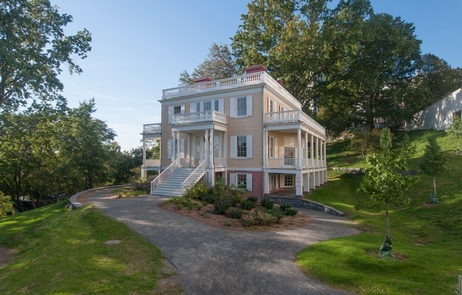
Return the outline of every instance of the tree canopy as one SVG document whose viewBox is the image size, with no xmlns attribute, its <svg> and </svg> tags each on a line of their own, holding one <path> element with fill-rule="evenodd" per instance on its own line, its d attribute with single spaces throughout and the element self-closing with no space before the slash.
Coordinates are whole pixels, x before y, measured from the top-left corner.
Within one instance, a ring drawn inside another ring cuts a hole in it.
<svg viewBox="0 0 462 295">
<path fill-rule="evenodd" d="M 71 36 L 65 36 L 63 29 L 66 25 L 72 22 L 72 16 L 67 14 L 59 14 L 57 6 L 52 6 L 48 0 L 9 0 L 0 2 L 0 106 L 18 107 L 25 104 L 29 98 L 38 98 L 44 100 L 51 100 L 62 99 L 59 93 L 64 88 L 58 77 L 62 70 L 62 65 L 67 64 L 70 73 L 81 73 L 82 69 L 74 61 L 73 57 L 85 58 L 90 50 L 91 35 L 89 31 L 84 29 Z"/>
</svg>

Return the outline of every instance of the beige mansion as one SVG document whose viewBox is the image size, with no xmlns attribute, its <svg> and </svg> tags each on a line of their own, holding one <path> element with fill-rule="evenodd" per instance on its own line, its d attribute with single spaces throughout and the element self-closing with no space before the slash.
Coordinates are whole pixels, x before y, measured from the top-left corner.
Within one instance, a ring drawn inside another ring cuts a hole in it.
<svg viewBox="0 0 462 295">
<path fill-rule="evenodd" d="M 143 155 L 142 176 L 146 175 L 146 170 L 156 170 L 163 171 L 151 182 L 151 194 L 175 196 L 182 195 L 188 187 L 203 179 L 213 185 L 218 178 L 225 178 L 228 184 L 243 185 L 250 191 L 250 195 L 256 196 L 260 199 L 277 191 L 288 189 L 295 190 L 295 195 L 299 197 L 327 181 L 325 129 L 301 110 L 303 106 L 281 84 L 265 72 L 265 68 L 260 65 L 247 68 L 245 75 L 217 80 L 206 78 L 199 79 L 193 84 L 163 90 L 161 102 L 162 108 L 161 123 L 145 124 L 143 130 Z M 160 159 L 146 159 L 146 140 L 160 140 Z"/>
</svg>

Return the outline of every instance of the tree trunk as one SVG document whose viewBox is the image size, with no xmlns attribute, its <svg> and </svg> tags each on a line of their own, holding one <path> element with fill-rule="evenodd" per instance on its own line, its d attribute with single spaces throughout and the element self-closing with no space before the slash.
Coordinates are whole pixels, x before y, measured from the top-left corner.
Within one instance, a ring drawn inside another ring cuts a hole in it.
<svg viewBox="0 0 462 295">
<path fill-rule="evenodd" d="M 387 205 L 388 202 L 386 202 L 386 237 L 389 237 L 389 220 L 388 205 L 387 207 L 388 203 Z"/>
<path fill-rule="evenodd" d="M 434 193 L 436 196 L 436 176 L 434 176 L 433 179 Z"/>
</svg>

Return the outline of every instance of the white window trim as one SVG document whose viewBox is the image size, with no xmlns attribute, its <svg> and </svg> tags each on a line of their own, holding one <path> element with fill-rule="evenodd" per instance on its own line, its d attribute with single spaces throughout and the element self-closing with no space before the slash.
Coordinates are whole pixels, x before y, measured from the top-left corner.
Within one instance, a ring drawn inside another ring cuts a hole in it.
<svg viewBox="0 0 462 295">
<path fill-rule="evenodd" d="M 174 108 L 179 106 L 181 110 L 180 114 L 184 114 L 185 112 L 185 105 L 183 104 L 180 105 L 168 106 L 168 123 L 172 123 L 173 122 Z"/>
<path fill-rule="evenodd" d="M 240 98 L 245 97 L 243 96 L 239 96 L 241 97 L 232 97 L 230 100 L 230 117 L 233 118 L 239 118 L 248 117 L 252 116 L 252 96 L 245 96 L 246 97 L 246 115 L 244 116 L 238 116 L 237 107 L 237 98 Z"/>
<path fill-rule="evenodd" d="M 230 158 L 237 159 L 248 159 L 253 157 L 252 152 L 252 135 L 239 135 L 235 136 L 230 136 Z M 237 154 L 237 137 L 239 136 L 246 136 L 246 152 L 247 156 L 245 157 L 238 157 Z"/>
<path fill-rule="evenodd" d="M 237 181 L 238 175 L 246 175 L 246 188 L 250 193 L 252 190 L 252 180 L 253 174 L 241 173 L 230 173 L 229 176 L 229 184 L 237 186 Z"/>
</svg>

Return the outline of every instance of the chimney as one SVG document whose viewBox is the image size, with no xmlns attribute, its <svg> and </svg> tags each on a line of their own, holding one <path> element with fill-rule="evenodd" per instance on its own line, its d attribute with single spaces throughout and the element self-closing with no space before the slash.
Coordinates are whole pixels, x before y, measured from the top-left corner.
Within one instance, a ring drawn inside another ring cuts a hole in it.
<svg viewBox="0 0 462 295">
<path fill-rule="evenodd" d="M 255 73 L 262 72 L 266 71 L 266 68 L 262 65 L 253 65 L 255 66 L 248 67 L 245 69 L 245 73 L 247 74 L 251 74 Z"/>
<path fill-rule="evenodd" d="M 212 81 L 212 79 L 208 77 L 199 77 L 201 78 L 194 79 L 194 84 L 201 83 L 201 82 L 205 82 Z"/>
</svg>

